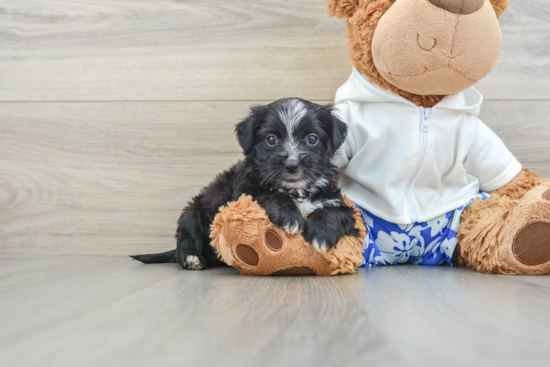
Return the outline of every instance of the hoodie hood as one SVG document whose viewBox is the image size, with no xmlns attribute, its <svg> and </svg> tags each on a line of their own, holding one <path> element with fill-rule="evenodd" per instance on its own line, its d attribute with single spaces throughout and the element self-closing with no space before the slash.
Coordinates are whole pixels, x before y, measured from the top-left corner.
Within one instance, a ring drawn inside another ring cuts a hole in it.
<svg viewBox="0 0 550 367">
<path fill-rule="evenodd" d="M 351 75 L 345 84 L 340 87 L 336 93 L 335 102 L 337 104 L 348 101 L 376 103 L 398 103 L 416 106 L 412 102 L 400 96 L 382 88 L 368 81 L 367 77 L 357 71 L 354 66 Z M 449 96 L 445 98 L 432 108 L 437 109 L 445 109 L 458 111 L 462 111 L 475 116 L 479 115 L 483 98 L 480 92 L 472 86 L 464 91 L 454 95 Z"/>
</svg>

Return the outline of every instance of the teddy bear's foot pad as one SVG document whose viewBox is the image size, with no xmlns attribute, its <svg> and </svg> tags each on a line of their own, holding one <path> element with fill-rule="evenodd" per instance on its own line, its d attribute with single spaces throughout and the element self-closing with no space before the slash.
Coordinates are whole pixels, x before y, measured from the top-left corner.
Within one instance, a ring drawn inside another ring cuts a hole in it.
<svg viewBox="0 0 550 367">
<path fill-rule="evenodd" d="M 235 248 L 234 253 L 239 260 L 250 267 L 257 267 L 260 262 L 260 254 L 251 246 L 244 244 L 238 244 Z M 268 230 L 265 234 L 263 244 L 268 249 L 268 253 L 275 255 L 283 249 L 283 240 L 279 234 L 274 230 Z M 316 272 L 311 268 L 303 266 L 295 266 L 293 267 L 276 271 L 268 275 L 284 276 L 291 275 L 316 275 Z M 264 252 L 264 257 L 266 251 L 261 251 Z"/>
<path fill-rule="evenodd" d="M 268 230 L 265 236 L 265 243 L 268 248 L 272 251 L 274 252 L 278 252 L 282 250 L 283 245 L 283 241 L 277 232 L 276 232 L 272 230 Z"/>
<path fill-rule="evenodd" d="M 549 201 L 550 201 L 550 190 L 546 191 L 543 195 L 543 199 Z"/>
<path fill-rule="evenodd" d="M 240 244 L 235 247 L 235 253 L 238 258 L 243 262 L 248 265 L 253 266 L 258 266 L 260 257 L 255 249 L 248 245 Z M 273 252 L 278 252 L 282 250 L 283 245 L 283 241 L 277 232 L 270 230 L 265 234 L 265 245 Z"/>
<path fill-rule="evenodd" d="M 549 261 L 550 261 L 550 223 L 542 221 L 538 221 L 529 223 L 520 230 L 516 236 L 513 243 L 513 252 L 518 261 L 526 265 L 531 266 L 541 265 Z M 544 194 L 545 201 L 547 195 L 550 196 L 550 190 Z"/>
<path fill-rule="evenodd" d="M 259 262 L 259 256 L 257 252 L 251 247 L 247 245 L 242 244 L 238 244 L 235 249 L 235 252 L 238 258 L 246 264 L 252 266 L 257 266 Z"/>
</svg>

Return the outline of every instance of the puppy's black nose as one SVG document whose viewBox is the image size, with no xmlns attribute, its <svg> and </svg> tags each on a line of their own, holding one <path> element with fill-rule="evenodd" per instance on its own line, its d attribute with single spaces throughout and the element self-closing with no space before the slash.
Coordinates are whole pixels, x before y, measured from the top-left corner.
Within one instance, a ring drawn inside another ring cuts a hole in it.
<svg viewBox="0 0 550 367">
<path fill-rule="evenodd" d="M 289 160 L 285 162 L 285 170 L 289 173 L 294 173 L 298 170 L 299 164 L 297 160 Z"/>
</svg>

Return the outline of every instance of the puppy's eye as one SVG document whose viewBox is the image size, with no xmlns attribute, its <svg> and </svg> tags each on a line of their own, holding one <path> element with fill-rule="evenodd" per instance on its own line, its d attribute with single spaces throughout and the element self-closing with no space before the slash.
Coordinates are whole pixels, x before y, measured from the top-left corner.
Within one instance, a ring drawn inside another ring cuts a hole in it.
<svg viewBox="0 0 550 367">
<path fill-rule="evenodd" d="M 318 143 L 319 139 L 316 134 L 311 134 L 307 136 L 306 140 L 308 145 L 313 146 L 314 146 Z"/>
<path fill-rule="evenodd" d="M 270 146 L 275 146 L 278 142 L 278 140 L 276 136 L 274 135 L 269 135 L 266 139 L 266 144 Z"/>
</svg>

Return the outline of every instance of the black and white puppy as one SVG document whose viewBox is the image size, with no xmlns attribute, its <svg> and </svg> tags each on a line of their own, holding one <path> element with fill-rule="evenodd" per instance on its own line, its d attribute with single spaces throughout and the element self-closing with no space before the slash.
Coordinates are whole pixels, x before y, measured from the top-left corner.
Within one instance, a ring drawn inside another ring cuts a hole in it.
<svg viewBox="0 0 550 367">
<path fill-rule="evenodd" d="M 210 227 L 219 208 L 239 199 L 242 194 L 250 195 L 262 206 L 273 223 L 291 234 L 302 233 L 305 239 L 321 252 L 335 246 L 340 238 L 347 235 L 359 236 L 355 226 L 354 211 L 344 203 L 340 191 L 332 179 L 338 171 L 331 160 L 344 141 L 347 133 L 347 126 L 334 115 L 332 106 L 319 105 L 300 99 L 280 99 L 268 105 L 251 107 L 250 115 L 236 126 L 236 135 L 246 158 L 217 176 L 200 194 L 191 200 L 180 216 L 176 233 L 177 249 L 165 253 L 131 256 L 144 263 L 178 262 L 184 269 L 201 269 L 207 266 L 221 265 L 214 250 L 210 245 Z M 302 215 L 308 216 L 306 221 Z"/>
</svg>

